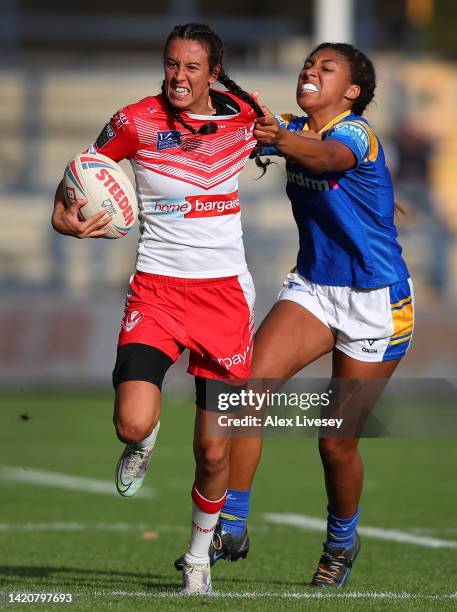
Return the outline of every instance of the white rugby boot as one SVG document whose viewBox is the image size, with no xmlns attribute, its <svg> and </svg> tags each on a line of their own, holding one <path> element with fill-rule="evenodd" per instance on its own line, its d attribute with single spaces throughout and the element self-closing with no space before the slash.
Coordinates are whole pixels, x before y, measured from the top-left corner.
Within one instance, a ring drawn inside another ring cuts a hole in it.
<svg viewBox="0 0 457 612">
<path fill-rule="evenodd" d="M 133 445 L 127 444 L 117 464 L 115 476 L 116 487 L 119 494 L 125 497 L 131 497 L 139 490 L 143 483 L 155 444 L 160 426 L 160 420 L 153 431 L 153 436 L 149 445 L 143 448 Z"/>
<path fill-rule="evenodd" d="M 183 594 L 209 594 L 212 592 L 210 567 L 209 563 L 199 564 L 190 564 L 184 559 L 182 568 L 183 584 Z"/>
</svg>

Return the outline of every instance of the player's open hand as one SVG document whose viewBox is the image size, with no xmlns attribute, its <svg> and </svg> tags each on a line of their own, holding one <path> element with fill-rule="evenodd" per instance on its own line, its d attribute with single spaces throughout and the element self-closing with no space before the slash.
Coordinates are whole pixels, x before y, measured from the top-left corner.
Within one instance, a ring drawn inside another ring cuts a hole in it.
<svg viewBox="0 0 457 612">
<path fill-rule="evenodd" d="M 277 144 L 281 138 L 283 130 L 280 126 L 278 121 L 266 106 L 261 106 L 264 113 L 264 117 L 257 118 L 255 122 L 254 133 L 253 131 L 254 136 L 258 141 L 261 144 L 265 146 L 273 146 Z"/>
<path fill-rule="evenodd" d="M 87 200 L 78 199 L 73 202 L 67 207 L 65 204 L 61 183 L 56 192 L 54 208 L 51 222 L 54 229 L 61 234 L 73 236 L 79 239 L 104 237 L 109 230 L 109 224 L 112 217 L 104 211 L 100 211 L 86 220 L 81 216 L 81 209 L 87 202 Z"/>
</svg>

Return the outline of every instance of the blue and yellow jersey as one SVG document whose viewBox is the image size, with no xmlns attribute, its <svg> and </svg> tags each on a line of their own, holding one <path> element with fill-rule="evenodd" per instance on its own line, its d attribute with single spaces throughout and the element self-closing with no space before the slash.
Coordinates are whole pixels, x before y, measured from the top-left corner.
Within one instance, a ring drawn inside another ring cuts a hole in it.
<svg viewBox="0 0 457 612">
<path fill-rule="evenodd" d="M 393 284 L 409 278 L 409 272 L 401 256 L 402 249 L 397 241 L 397 232 L 394 222 L 394 200 L 392 183 L 381 144 L 365 119 L 347 111 L 329 122 L 320 132 L 323 140 L 335 140 L 344 144 L 354 153 L 356 166 L 347 171 L 322 175 L 313 174 L 305 167 L 288 159 L 286 163 L 287 177 L 287 190 L 299 232 L 299 251 L 297 259 L 297 269 L 302 276 L 313 282 L 324 285 L 349 286 L 362 289 L 370 289 Z M 307 118 L 288 114 L 277 116 L 282 126 L 291 131 L 308 130 Z M 264 147 L 262 155 L 279 153 L 274 147 Z"/>
</svg>

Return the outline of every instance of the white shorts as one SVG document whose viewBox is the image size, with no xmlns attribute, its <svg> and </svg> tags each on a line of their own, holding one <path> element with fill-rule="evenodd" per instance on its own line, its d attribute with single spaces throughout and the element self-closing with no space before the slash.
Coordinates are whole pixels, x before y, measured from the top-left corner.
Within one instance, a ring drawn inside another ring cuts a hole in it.
<svg viewBox="0 0 457 612">
<path fill-rule="evenodd" d="M 300 304 L 326 325 L 335 336 L 335 347 L 352 358 L 368 362 L 377 362 L 400 359 L 407 351 L 411 341 L 414 323 L 414 296 L 411 278 L 392 285 L 376 289 L 356 289 L 349 287 L 318 285 L 307 280 L 296 273 L 289 273 L 277 300 L 289 300 Z"/>
</svg>

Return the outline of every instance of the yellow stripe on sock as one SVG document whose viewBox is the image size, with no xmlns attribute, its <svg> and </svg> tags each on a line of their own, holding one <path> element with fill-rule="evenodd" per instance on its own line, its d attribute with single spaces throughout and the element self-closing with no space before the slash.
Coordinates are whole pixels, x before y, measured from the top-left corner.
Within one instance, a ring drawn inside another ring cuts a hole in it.
<svg viewBox="0 0 457 612">
<path fill-rule="evenodd" d="M 220 518 L 233 521 L 237 521 L 242 520 L 238 517 L 236 517 L 236 516 L 221 512 L 219 516 Z"/>
</svg>

